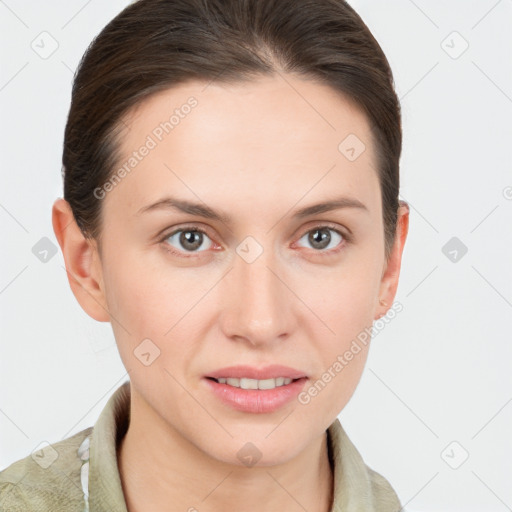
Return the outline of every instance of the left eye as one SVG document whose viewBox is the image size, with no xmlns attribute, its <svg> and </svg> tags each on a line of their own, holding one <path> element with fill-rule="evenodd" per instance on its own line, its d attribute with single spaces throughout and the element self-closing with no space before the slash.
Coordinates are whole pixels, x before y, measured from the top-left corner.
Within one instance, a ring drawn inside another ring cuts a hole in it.
<svg viewBox="0 0 512 512">
<path fill-rule="evenodd" d="M 300 240 L 306 238 L 307 242 L 311 244 L 313 249 L 321 250 L 333 248 L 339 245 L 340 241 L 343 240 L 343 236 L 336 230 L 332 228 L 325 226 L 320 226 L 309 231 L 302 236 Z M 337 238 L 337 243 L 330 247 L 332 241 L 336 242 Z M 329 233 L 330 232 L 334 233 L 334 237 Z"/>
<path fill-rule="evenodd" d="M 206 247 L 206 249 L 210 248 L 212 243 L 206 233 L 196 228 L 192 229 L 188 228 L 184 228 L 173 233 L 165 238 L 166 241 L 170 240 L 179 235 L 177 240 L 181 247 L 176 248 L 181 250 L 185 248 L 185 252 L 198 252 L 197 249 L 201 247 L 204 241 L 205 236 L 210 242 L 210 246 Z"/>
</svg>

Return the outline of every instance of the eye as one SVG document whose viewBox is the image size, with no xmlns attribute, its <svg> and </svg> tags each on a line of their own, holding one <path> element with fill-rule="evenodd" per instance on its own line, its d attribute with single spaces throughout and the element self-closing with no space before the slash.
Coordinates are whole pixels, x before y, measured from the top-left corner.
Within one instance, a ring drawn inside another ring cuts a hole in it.
<svg viewBox="0 0 512 512">
<path fill-rule="evenodd" d="M 210 238 L 204 229 L 194 226 L 186 226 L 165 235 L 160 240 L 166 250 L 173 254 L 186 257 L 218 247 Z M 299 239 L 299 243 L 304 238 L 317 253 L 329 255 L 341 251 L 344 246 L 351 242 L 351 236 L 341 232 L 333 227 L 326 225 L 321 225 L 309 230 Z"/>
<path fill-rule="evenodd" d="M 170 233 L 172 234 L 167 235 L 161 240 L 168 251 L 175 253 L 192 252 L 203 252 L 197 250 L 202 247 L 205 249 L 210 249 L 213 245 L 213 243 L 208 236 L 205 231 L 196 227 L 185 227 Z M 205 236 L 210 242 L 205 248 L 204 246 Z M 170 245 L 178 250 L 174 250 L 168 247 Z"/>
<path fill-rule="evenodd" d="M 305 239 L 307 243 L 311 244 L 311 247 L 319 252 L 325 252 L 329 253 L 341 251 L 341 247 L 337 250 L 328 250 L 340 246 L 340 242 L 343 242 L 344 239 L 347 244 L 349 242 L 349 238 L 347 235 L 343 235 L 340 231 L 329 226 L 318 226 L 306 232 L 298 241 Z M 334 232 L 334 236 L 330 234 Z M 342 246 L 346 244 L 341 243 Z"/>
</svg>

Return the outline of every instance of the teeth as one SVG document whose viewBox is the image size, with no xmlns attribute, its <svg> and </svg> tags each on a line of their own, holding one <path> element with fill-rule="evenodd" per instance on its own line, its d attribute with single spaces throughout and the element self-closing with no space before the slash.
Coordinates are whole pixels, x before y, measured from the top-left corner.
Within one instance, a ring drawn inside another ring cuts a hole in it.
<svg viewBox="0 0 512 512">
<path fill-rule="evenodd" d="M 226 384 L 231 386 L 240 388 L 245 389 L 261 389 L 259 390 L 273 389 L 281 386 L 290 384 L 293 380 L 289 378 L 279 377 L 275 379 L 271 378 L 271 379 L 260 380 L 245 378 L 237 379 L 239 378 L 222 378 L 216 379 L 219 383 Z"/>
</svg>

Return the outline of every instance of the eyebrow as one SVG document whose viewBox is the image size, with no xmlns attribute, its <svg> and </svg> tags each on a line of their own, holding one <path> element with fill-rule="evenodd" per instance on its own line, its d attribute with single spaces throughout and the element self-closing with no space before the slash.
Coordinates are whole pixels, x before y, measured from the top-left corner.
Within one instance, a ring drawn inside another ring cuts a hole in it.
<svg viewBox="0 0 512 512">
<path fill-rule="evenodd" d="M 137 217 L 143 213 L 159 210 L 175 210 L 192 215 L 206 218 L 222 222 L 226 224 L 231 224 L 232 218 L 226 213 L 212 209 L 205 204 L 197 203 L 186 200 L 170 197 L 166 197 L 152 204 L 143 207 L 136 212 Z M 345 208 L 356 208 L 364 211 L 369 212 L 368 208 L 361 202 L 357 199 L 346 196 L 342 196 L 331 200 L 304 207 L 295 211 L 292 218 L 297 219 L 302 219 L 317 214 Z"/>
</svg>

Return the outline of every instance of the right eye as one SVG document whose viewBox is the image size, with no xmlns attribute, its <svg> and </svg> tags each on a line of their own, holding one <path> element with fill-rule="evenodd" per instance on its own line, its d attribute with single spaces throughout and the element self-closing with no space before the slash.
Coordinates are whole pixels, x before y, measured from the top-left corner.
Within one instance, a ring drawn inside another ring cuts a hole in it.
<svg viewBox="0 0 512 512">
<path fill-rule="evenodd" d="M 190 253 L 205 252 L 197 250 L 204 246 L 205 237 L 210 241 L 210 245 L 207 244 L 206 250 L 214 245 L 213 243 L 205 231 L 197 227 L 189 227 L 181 228 L 165 235 L 161 240 L 167 250 L 174 254 L 181 256 L 188 252 Z"/>
</svg>

